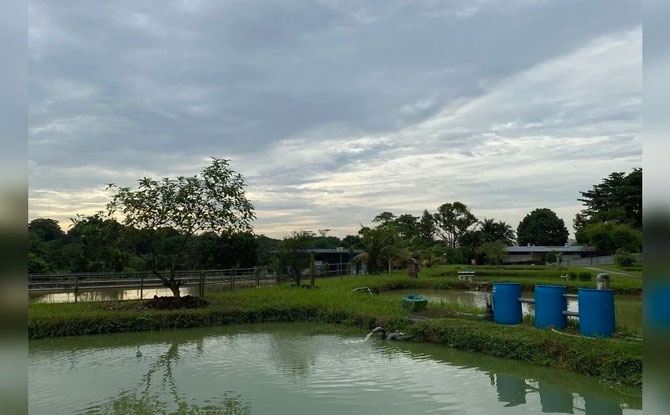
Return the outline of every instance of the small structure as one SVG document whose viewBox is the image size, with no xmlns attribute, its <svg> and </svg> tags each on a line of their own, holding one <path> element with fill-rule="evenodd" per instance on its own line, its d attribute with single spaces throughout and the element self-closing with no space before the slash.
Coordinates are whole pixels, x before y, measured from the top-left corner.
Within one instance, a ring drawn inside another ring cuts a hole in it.
<svg viewBox="0 0 670 415">
<path fill-rule="evenodd" d="M 475 275 L 475 271 L 474 271 L 467 269 L 464 271 L 457 271 L 458 279 L 462 281 L 467 281 L 472 282 Z"/>
<path fill-rule="evenodd" d="M 409 277 L 418 278 L 418 277 L 420 270 L 420 265 L 416 259 L 412 258 L 411 257 L 407 263 L 407 265 L 408 273 Z"/>
</svg>

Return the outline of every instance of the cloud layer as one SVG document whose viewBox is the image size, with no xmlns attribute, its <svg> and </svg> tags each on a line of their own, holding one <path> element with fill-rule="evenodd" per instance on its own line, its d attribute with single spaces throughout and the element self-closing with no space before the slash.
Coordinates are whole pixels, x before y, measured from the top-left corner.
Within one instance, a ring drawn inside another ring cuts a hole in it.
<svg viewBox="0 0 670 415">
<path fill-rule="evenodd" d="M 106 201 L 105 182 L 131 185 L 138 177 L 195 173 L 212 156 L 231 158 L 233 167 L 247 177 L 249 195 L 257 209 L 256 232 L 280 236 L 294 229 L 331 229 L 338 235 L 352 233 L 382 210 L 416 214 L 456 199 L 469 205 L 477 216 L 495 217 L 516 224 L 531 208 L 551 207 L 569 224 L 580 207 L 576 196 L 611 172 L 641 165 L 640 117 L 641 97 L 641 37 L 639 3 L 602 1 L 575 4 L 562 1 L 395 1 L 361 2 L 277 2 L 266 1 L 224 2 L 191 1 L 119 2 L 103 5 L 86 2 L 66 6 L 56 2 L 34 1 L 30 8 L 30 217 L 49 216 L 67 223 L 68 217 L 101 209 Z"/>
</svg>

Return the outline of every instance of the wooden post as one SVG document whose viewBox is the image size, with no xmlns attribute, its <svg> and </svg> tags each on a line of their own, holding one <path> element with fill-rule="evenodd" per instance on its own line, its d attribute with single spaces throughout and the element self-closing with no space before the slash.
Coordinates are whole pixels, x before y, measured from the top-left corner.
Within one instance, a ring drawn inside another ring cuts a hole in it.
<svg viewBox="0 0 670 415">
<path fill-rule="evenodd" d="M 75 296 L 75 303 L 79 302 L 78 301 L 78 297 L 79 279 L 79 275 L 76 275 L 75 278 L 75 288 L 74 292 Z"/>
<path fill-rule="evenodd" d="M 254 273 L 256 280 L 256 287 L 259 288 L 260 286 L 260 271 L 255 265 L 254 267 Z"/>
<path fill-rule="evenodd" d="M 310 255 L 310 283 L 311 289 L 315 289 L 315 256 L 313 251 Z"/>
<path fill-rule="evenodd" d="M 199 288 L 199 295 L 201 298 L 204 297 L 205 287 L 205 275 L 203 270 L 200 271 Z"/>
<path fill-rule="evenodd" d="M 233 267 L 232 273 L 230 281 L 230 291 L 232 292 L 234 289 L 234 281 L 236 273 L 236 267 Z"/>
<path fill-rule="evenodd" d="M 140 300 L 144 299 L 143 298 L 143 286 L 144 278 L 144 274 L 143 272 L 139 275 L 141 275 L 140 290 Z"/>
</svg>

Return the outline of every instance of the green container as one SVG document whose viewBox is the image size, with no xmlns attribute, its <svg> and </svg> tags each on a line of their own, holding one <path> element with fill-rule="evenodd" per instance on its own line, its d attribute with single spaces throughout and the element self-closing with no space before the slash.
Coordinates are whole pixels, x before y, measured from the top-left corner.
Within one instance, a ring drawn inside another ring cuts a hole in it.
<svg viewBox="0 0 670 415">
<path fill-rule="evenodd" d="M 414 294 L 410 294 L 402 299 L 402 306 L 412 311 L 418 311 L 424 309 L 428 303 L 427 299 L 419 295 Z"/>
</svg>

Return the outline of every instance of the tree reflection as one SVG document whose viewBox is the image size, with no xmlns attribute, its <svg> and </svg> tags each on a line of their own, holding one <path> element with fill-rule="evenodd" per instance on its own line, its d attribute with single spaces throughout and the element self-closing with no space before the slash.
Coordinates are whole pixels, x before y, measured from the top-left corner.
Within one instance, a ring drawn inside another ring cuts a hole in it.
<svg viewBox="0 0 670 415">
<path fill-rule="evenodd" d="M 123 391 L 107 402 L 88 411 L 89 414 L 122 415 L 151 415 L 155 414 L 186 415 L 206 414 L 217 415 L 247 415 L 251 413 L 250 403 L 244 400 L 241 395 L 230 396 L 225 392 L 221 398 L 212 399 L 213 402 L 202 406 L 190 402 L 186 397 L 179 393 L 173 370 L 173 364 L 180 359 L 179 342 L 173 342 L 168 350 L 149 366 L 147 373 L 142 377 L 137 388 Z M 155 378 L 160 378 L 160 389 L 164 393 L 157 393 L 152 390 L 152 384 Z M 195 347 L 200 355 L 203 351 L 202 342 L 198 342 Z"/>
</svg>

